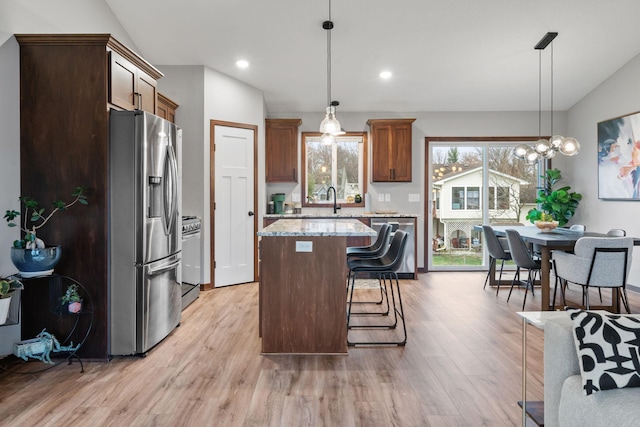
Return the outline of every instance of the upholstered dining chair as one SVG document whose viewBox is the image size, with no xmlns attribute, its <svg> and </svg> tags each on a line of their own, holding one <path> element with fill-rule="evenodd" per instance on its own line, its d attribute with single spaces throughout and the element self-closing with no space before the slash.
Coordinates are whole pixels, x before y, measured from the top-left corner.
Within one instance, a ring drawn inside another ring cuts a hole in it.
<svg viewBox="0 0 640 427">
<path fill-rule="evenodd" d="M 573 231 L 584 232 L 586 231 L 586 226 L 581 224 L 574 224 L 569 227 L 569 230 Z"/>
<path fill-rule="evenodd" d="M 626 235 L 626 231 L 622 229 L 612 229 L 607 232 L 608 237 L 609 236 L 614 237 L 625 237 Z"/>
<path fill-rule="evenodd" d="M 541 261 L 534 259 L 531 253 L 517 231 L 513 229 L 507 229 L 506 234 L 511 256 L 517 268 L 516 273 L 512 282 L 507 301 L 509 301 L 513 288 L 516 283 L 521 284 L 525 286 L 525 294 L 523 302 L 523 311 L 526 303 L 526 299 L 529 286 L 534 296 L 534 285 L 536 276 L 540 277 Z M 520 273 L 521 269 L 527 269 L 527 280 L 520 280 Z"/>
<path fill-rule="evenodd" d="M 581 285 L 583 289 L 583 302 L 587 309 L 590 309 L 589 294 L 589 288 L 616 288 L 616 298 L 621 298 L 625 308 L 629 314 L 630 310 L 626 290 L 626 282 L 631 264 L 633 245 L 633 237 L 583 237 L 576 241 L 573 254 L 560 251 L 553 251 L 552 255 L 555 273 L 560 280 Z M 555 290 L 553 303 L 555 307 Z"/>
<path fill-rule="evenodd" d="M 501 260 L 501 264 L 499 276 L 497 283 L 496 297 L 498 294 L 503 273 L 504 261 L 513 259 L 508 248 L 508 244 L 505 239 L 499 239 L 496 235 L 492 227 L 487 225 L 482 226 L 485 238 L 485 242 L 490 259 L 489 269 L 483 288 L 485 289 L 490 277 L 493 268 L 495 268 L 496 260 Z"/>
</svg>

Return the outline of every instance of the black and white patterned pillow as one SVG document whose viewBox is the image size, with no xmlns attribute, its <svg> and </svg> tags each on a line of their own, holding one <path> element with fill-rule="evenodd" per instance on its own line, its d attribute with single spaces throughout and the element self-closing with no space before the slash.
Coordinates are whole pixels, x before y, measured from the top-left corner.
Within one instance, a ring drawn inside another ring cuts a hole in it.
<svg viewBox="0 0 640 427">
<path fill-rule="evenodd" d="M 574 341 L 577 351 L 582 378 L 584 394 L 589 395 L 597 391 L 629 387 L 640 387 L 640 318 L 636 317 L 579 310 L 569 310 L 573 322 L 574 336 Z"/>
</svg>

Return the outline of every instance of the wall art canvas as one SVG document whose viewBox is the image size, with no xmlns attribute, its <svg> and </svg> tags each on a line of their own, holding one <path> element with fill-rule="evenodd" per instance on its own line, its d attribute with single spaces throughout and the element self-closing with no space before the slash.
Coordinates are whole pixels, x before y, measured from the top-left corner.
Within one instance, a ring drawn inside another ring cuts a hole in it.
<svg viewBox="0 0 640 427">
<path fill-rule="evenodd" d="M 640 200 L 640 112 L 639 112 L 598 123 L 598 190 L 600 199 L 623 200 Z"/>
</svg>

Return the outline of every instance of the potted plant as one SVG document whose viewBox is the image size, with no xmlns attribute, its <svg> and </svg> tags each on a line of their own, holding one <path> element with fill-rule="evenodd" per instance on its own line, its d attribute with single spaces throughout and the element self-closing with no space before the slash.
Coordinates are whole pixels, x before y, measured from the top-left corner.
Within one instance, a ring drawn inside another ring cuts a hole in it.
<svg viewBox="0 0 640 427">
<path fill-rule="evenodd" d="M 6 278 L 0 277 L 0 324 L 6 323 L 6 321 L 11 301 L 11 297 L 16 290 L 23 289 L 22 283 L 18 280 L 14 278 Z"/>
<path fill-rule="evenodd" d="M 529 211 L 526 217 L 530 222 L 535 224 L 542 229 L 548 229 L 552 225 L 546 226 L 544 224 L 538 225 L 537 222 L 548 223 L 558 222 L 552 228 L 556 226 L 564 226 L 574 214 L 582 197 L 581 193 L 572 192 L 569 186 L 556 188 L 556 184 L 563 179 L 559 169 L 548 169 L 542 177 L 544 182 L 543 187 L 539 189 L 536 201 L 540 208 L 534 208 Z"/>
<path fill-rule="evenodd" d="M 45 208 L 41 207 L 38 201 L 30 197 L 24 196 L 18 197 L 24 207 L 24 214 L 22 224 L 18 224 L 16 220 L 21 213 L 15 210 L 7 210 L 4 216 L 8 223 L 9 227 L 19 227 L 24 234 L 22 238 L 14 241 L 11 250 L 11 260 L 18 269 L 23 277 L 31 277 L 39 275 L 51 274 L 60 257 L 61 248 L 57 246 L 47 247 L 43 241 L 37 237 L 37 230 L 44 226 L 57 212 L 65 211 L 77 203 L 87 205 L 86 194 L 86 189 L 82 187 L 76 187 L 72 194 L 73 199 L 70 203 L 59 200 L 52 203 L 51 211 L 47 213 Z"/>
<path fill-rule="evenodd" d="M 67 305 L 69 313 L 75 314 L 80 312 L 82 308 L 82 298 L 79 293 L 79 289 L 77 284 L 70 284 L 67 288 L 64 295 L 61 298 L 61 305 Z"/>
</svg>

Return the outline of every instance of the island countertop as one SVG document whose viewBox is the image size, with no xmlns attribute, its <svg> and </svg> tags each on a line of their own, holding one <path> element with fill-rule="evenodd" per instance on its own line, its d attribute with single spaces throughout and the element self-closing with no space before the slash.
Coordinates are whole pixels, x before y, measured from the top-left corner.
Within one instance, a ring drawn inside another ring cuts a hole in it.
<svg viewBox="0 0 640 427">
<path fill-rule="evenodd" d="M 356 219 L 350 218 L 327 218 L 321 219 L 299 218 L 297 219 L 280 219 L 257 233 L 258 236 L 358 236 L 377 236 L 376 231 Z"/>
</svg>

